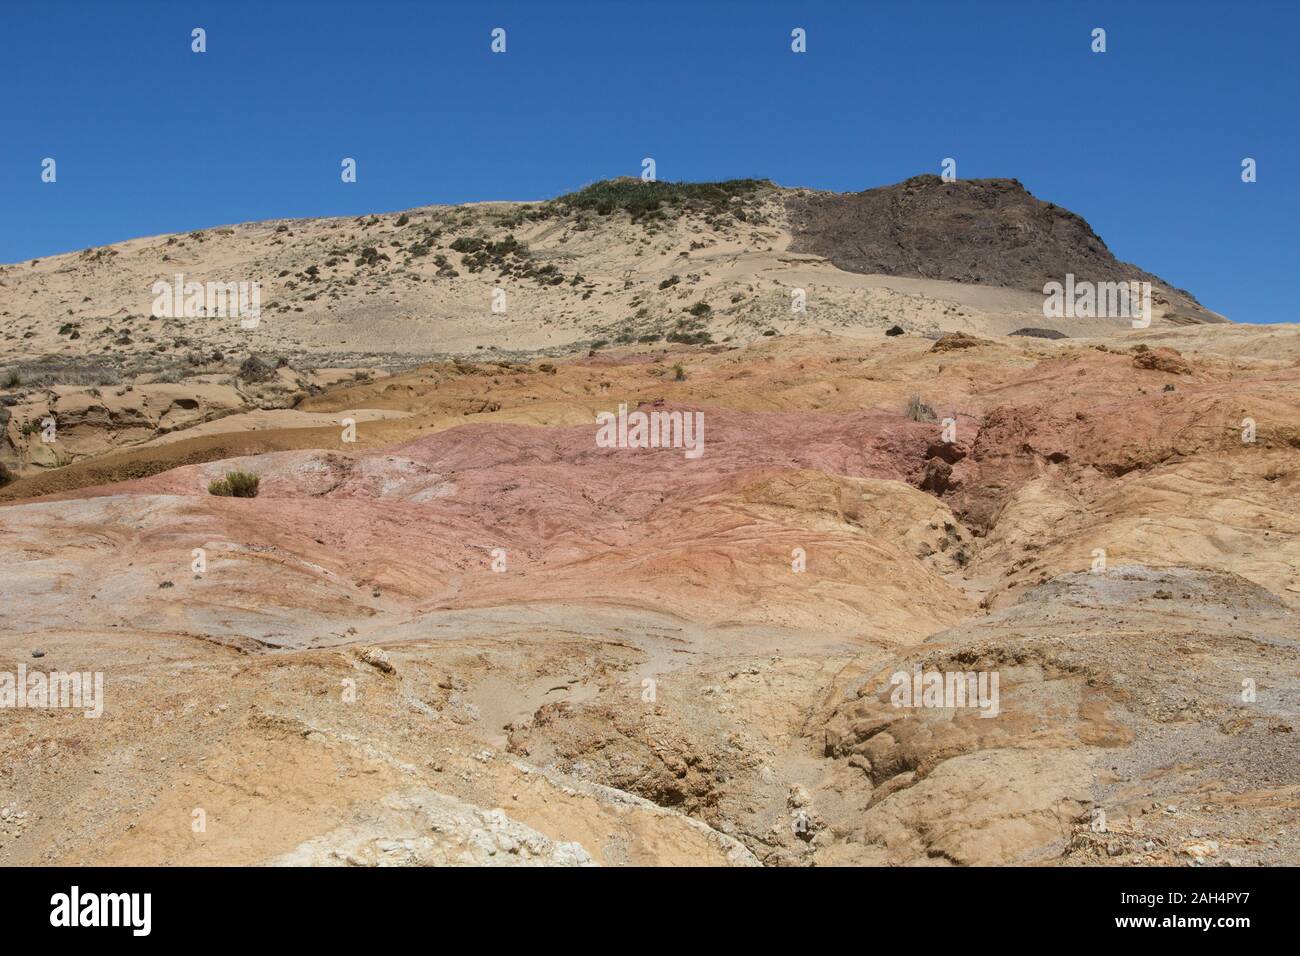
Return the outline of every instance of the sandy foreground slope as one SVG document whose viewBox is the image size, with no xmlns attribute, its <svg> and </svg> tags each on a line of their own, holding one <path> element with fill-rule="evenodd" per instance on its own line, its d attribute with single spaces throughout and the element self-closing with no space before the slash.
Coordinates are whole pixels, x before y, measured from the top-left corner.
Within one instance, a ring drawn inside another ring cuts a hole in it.
<svg viewBox="0 0 1300 956">
<path fill-rule="evenodd" d="M 1148 330 L 1117 320 L 1046 320 L 1026 283 L 1070 250 L 970 258 L 963 281 L 845 271 L 856 259 L 924 272 L 933 234 L 912 230 L 855 251 L 837 246 L 837 223 L 933 203 L 926 183 L 791 218 L 823 197 L 757 191 L 671 216 L 499 203 L 351 220 L 250 224 L 6 267 L 0 275 L 6 370 L 4 461 L 14 480 L 0 488 L 0 670 L 103 673 L 102 716 L 70 709 L 0 708 L 0 864 L 531 865 L 1250 865 L 1300 862 L 1300 330 L 1225 324 L 1175 289 Z M 148 281 L 174 263 L 225 277 L 251 264 L 272 277 L 261 326 L 148 318 Z M 598 447 L 596 415 L 619 407 L 703 416 L 704 451 Z M 997 715 L 969 706 L 895 706 L 893 675 L 917 671 L 998 675 Z M 1007 181 L 987 181 L 1016 228 L 1081 236 L 1097 269 L 1113 265 L 1068 213 L 1027 205 Z M 212 496 L 208 484 L 235 469 L 260 476 L 255 499 Z M 528 243 L 526 257 L 498 245 L 481 272 L 466 236 L 500 242 L 509 233 Z M 492 287 L 511 287 L 509 312 L 489 311 Z M 791 313 L 791 289 L 807 291 L 807 313 Z M 43 418 L 57 420 L 57 440 L 40 441 Z"/>
</svg>

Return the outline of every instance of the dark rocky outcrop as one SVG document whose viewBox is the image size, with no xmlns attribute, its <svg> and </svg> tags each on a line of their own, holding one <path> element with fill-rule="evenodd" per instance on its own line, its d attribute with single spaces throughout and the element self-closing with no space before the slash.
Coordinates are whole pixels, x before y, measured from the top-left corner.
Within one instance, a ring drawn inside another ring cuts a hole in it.
<svg viewBox="0 0 1300 956">
<path fill-rule="evenodd" d="M 921 175 L 893 185 L 852 193 L 801 193 L 787 200 L 794 237 L 790 251 L 822 255 L 844 271 L 973 283 L 1040 292 L 1047 281 L 1062 281 L 1068 272 L 1086 281 L 1150 280 L 1155 301 L 1167 300 L 1178 319 L 1188 322 L 1220 322 L 1226 320 L 1200 306 L 1195 299 L 1136 266 L 1119 261 L 1082 217 L 1057 205 L 1037 199 L 1015 179 L 977 179 L 946 182 L 936 175 Z"/>
</svg>

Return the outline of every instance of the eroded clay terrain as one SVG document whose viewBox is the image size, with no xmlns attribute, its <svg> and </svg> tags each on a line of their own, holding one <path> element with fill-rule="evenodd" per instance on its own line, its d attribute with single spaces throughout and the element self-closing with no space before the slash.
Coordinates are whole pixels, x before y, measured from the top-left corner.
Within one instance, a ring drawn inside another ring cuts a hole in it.
<svg viewBox="0 0 1300 956">
<path fill-rule="evenodd" d="M 423 210 L 362 220 L 251 224 L 3 268 L 0 307 L 6 334 L 5 487 L 0 488 L 0 671 L 102 672 L 103 715 L 36 707 L 0 709 L 0 864 L 966 865 L 1297 864 L 1300 811 L 1300 334 L 1293 326 L 1237 327 L 1168 288 L 1150 329 L 1114 320 L 1047 320 L 1021 274 L 1069 259 L 1071 236 L 1003 269 L 945 280 L 923 233 L 892 275 L 855 273 L 808 251 L 807 205 L 822 204 L 821 238 L 884 201 L 867 195 L 830 212 L 825 198 L 757 183 L 658 207 L 604 208 L 605 198 Z M 276 280 L 257 331 L 226 320 L 148 318 L 148 285 L 176 262 L 218 276 L 256 260 Z M 600 447 L 595 416 L 620 407 L 701 418 L 704 449 Z M 896 702 L 894 674 L 996 674 L 997 707 Z M 209 486 L 234 470 L 258 475 L 256 497 L 218 497 Z M 505 285 L 510 311 L 490 312 L 491 289 Z M 1080 260 L 1120 269 L 1101 245 Z M 39 423 L 52 416 L 58 437 L 42 442 Z M 807 312 L 791 311 L 793 288 L 806 292 Z"/>
</svg>

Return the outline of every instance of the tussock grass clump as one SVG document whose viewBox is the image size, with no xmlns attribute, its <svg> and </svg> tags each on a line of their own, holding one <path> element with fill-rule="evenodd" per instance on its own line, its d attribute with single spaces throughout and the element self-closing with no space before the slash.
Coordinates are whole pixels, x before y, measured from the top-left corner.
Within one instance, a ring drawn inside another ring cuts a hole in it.
<svg viewBox="0 0 1300 956">
<path fill-rule="evenodd" d="M 102 360 L 96 356 L 64 357 L 53 356 L 14 366 L 7 370 L 0 387 L 8 388 L 29 387 L 34 388 L 58 385 L 98 386 L 120 384 L 122 377 L 120 370 L 104 363 L 109 359 Z"/>
<path fill-rule="evenodd" d="M 905 414 L 908 419 L 918 422 L 933 422 L 938 419 L 932 407 L 921 401 L 918 395 L 912 395 L 909 399 Z"/>
<path fill-rule="evenodd" d="M 208 487 L 209 495 L 245 498 L 252 498 L 257 496 L 260 479 L 258 475 L 240 471 L 231 471 L 226 474 L 224 478 L 213 480 Z"/>
</svg>

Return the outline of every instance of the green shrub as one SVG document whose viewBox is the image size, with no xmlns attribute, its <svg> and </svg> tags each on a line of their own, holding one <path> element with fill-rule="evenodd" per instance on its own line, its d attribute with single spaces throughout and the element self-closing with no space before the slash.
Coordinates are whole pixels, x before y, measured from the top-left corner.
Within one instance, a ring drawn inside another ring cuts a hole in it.
<svg viewBox="0 0 1300 956">
<path fill-rule="evenodd" d="M 358 267 L 365 265 L 375 266 L 382 261 L 389 261 L 389 255 L 381 253 L 373 246 L 368 246 L 361 249 L 359 257 L 354 260 L 354 265 Z"/>
<path fill-rule="evenodd" d="M 595 183 L 579 191 L 559 197 L 556 204 L 582 210 L 592 210 L 602 216 L 609 215 L 617 208 L 629 213 L 634 222 L 667 218 L 663 206 L 710 215 L 737 211 L 732 199 L 736 197 L 744 201 L 757 200 L 771 185 L 769 181 L 748 179 L 711 183 L 644 182 L 637 178 L 625 177 Z"/>
<path fill-rule="evenodd" d="M 217 496 L 252 498 L 257 496 L 260 477 L 255 474 L 238 471 L 230 471 L 224 478 L 215 480 L 210 483 L 208 489 L 209 494 Z"/>
<path fill-rule="evenodd" d="M 713 341 L 711 335 L 706 331 L 685 332 L 681 331 L 673 331 L 666 336 L 667 341 L 675 343 L 696 345 L 699 344 L 711 344 Z"/>
<path fill-rule="evenodd" d="M 485 244 L 484 240 L 476 237 L 464 236 L 456 239 L 450 245 L 451 250 L 459 253 L 472 254 L 482 250 Z"/>
</svg>

